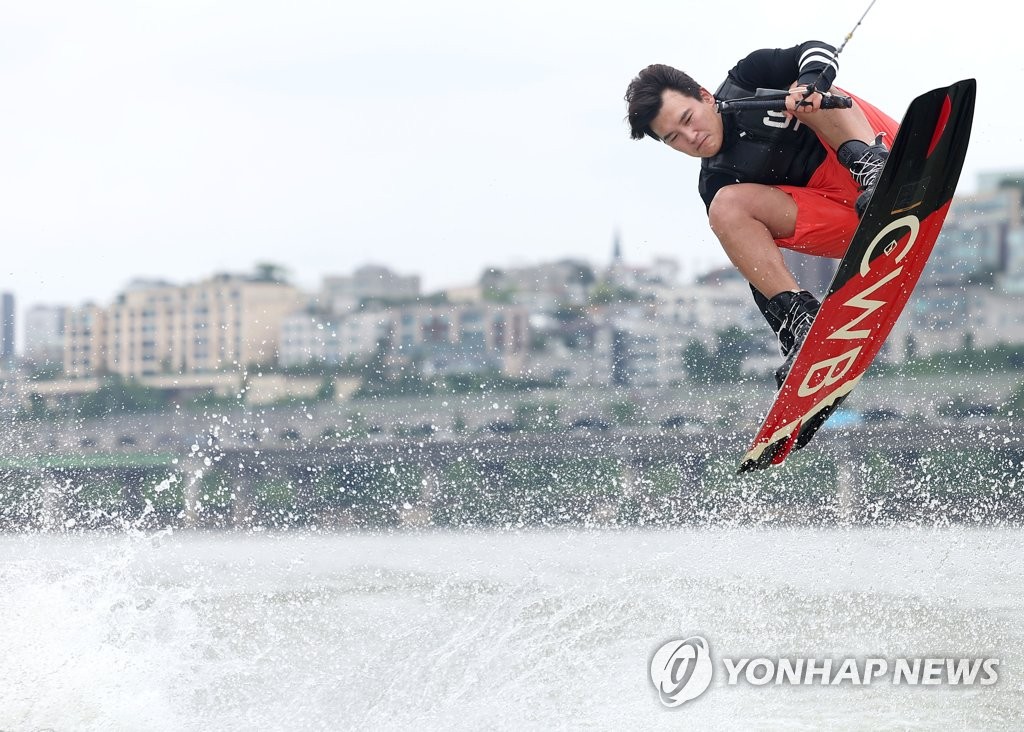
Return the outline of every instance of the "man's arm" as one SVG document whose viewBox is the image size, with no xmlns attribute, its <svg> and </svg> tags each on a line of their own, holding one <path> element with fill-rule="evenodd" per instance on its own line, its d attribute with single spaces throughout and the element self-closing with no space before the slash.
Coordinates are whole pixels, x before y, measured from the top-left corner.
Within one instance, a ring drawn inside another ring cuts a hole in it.
<svg viewBox="0 0 1024 732">
<path fill-rule="evenodd" d="M 802 87 L 814 83 L 817 91 L 823 92 L 829 89 L 837 74 L 838 64 L 835 47 L 820 41 L 808 41 L 798 45 L 783 49 L 763 49 L 753 52 L 736 64 L 729 74 L 739 85 L 752 89 L 762 88 L 789 89 L 795 81 Z"/>
</svg>

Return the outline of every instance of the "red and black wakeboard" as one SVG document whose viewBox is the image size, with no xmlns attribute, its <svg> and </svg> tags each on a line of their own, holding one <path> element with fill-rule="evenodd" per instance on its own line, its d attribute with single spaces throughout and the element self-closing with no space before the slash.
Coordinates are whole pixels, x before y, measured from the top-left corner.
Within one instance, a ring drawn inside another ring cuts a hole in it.
<svg viewBox="0 0 1024 732">
<path fill-rule="evenodd" d="M 912 101 L 902 121 L 877 185 L 808 335 L 739 469 L 740 473 L 781 464 L 793 450 L 805 446 L 861 379 L 881 348 L 912 293 L 933 248 L 954 195 L 968 147 L 976 93 L 976 80 L 968 79 L 923 94 Z"/>
</svg>

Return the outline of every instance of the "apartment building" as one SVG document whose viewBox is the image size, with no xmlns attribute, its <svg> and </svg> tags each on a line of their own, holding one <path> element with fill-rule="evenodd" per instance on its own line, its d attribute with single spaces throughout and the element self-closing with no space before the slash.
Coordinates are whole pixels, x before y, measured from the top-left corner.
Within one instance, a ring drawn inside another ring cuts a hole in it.
<svg viewBox="0 0 1024 732">
<path fill-rule="evenodd" d="M 553 310 L 562 305 L 582 305 L 586 303 L 590 289 L 595 281 L 595 273 L 588 263 L 572 258 L 529 266 L 502 268 L 488 268 L 480 277 L 480 288 L 487 297 L 504 299 L 533 310 Z"/>
<path fill-rule="evenodd" d="M 65 377 L 78 379 L 92 377 L 105 372 L 107 361 L 106 356 L 108 343 L 107 332 L 107 310 L 92 303 L 87 303 L 78 307 L 68 308 L 65 315 L 65 330 L 63 368 Z"/>
<path fill-rule="evenodd" d="M 293 285 L 224 273 L 195 284 L 179 286 L 164 282 L 135 282 L 108 308 L 99 308 L 93 305 L 69 309 L 67 314 L 64 363 L 66 376 L 78 378 L 110 373 L 128 377 L 173 373 L 209 373 L 222 370 L 276 362 L 282 321 L 290 314 L 303 307 L 306 299 Z"/>
<path fill-rule="evenodd" d="M 326 311 L 336 314 L 355 312 L 364 303 L 369 300 L 394 301 L 410 300 L 419 297 L 421 293 L 421 284 L 419 275 L 402 276 L 383 266 L 365 265 L 355 270 L 351 275 L 324 277 L 319 295 L 319 306 Z"/>
<path fill-rule="evenodd" d="M 64 342 L 66 306 L 37 305 L 30 308 L 25 314 L 24 327 L 24 354 L 27 360 L 36 365 L 62 364 L 64 356 Z"/>
<path fill-rule="evenodd" d="M 0 295 L 0 365 L 7 364 L 13 359 L 15 351 L 15 299 L 13 293 L 3 292 Z"/>
<path fill-rule="evenodd" d="M 359 312 L 346 315 L 332 315 L 317 311 L 306 311 L 294 313 L 286 317 L 282 324 L 279 363 L 286 368 L 317 362 L 328 364 L 342 364 L 349 360 L 363 361 L 374 353 L 381 340 L 389 338 L 393 328 L 394 311 L 382 310 Z"/>
<path fill-rule="evenodd" d="M 967 347 L 985 348 L 1000 344 L 1018 344 L 1023 342 L 1024 303 L 1019 295 L 1024 291 L 1024 173 L 993 173 L 979 177 L 979 187 L 977 193 L 956 196 L 952 201 L 947 218 L 928 263 L 901 319 L 906 321 L 903 338 L 910 355 L 923 356 Z M 889 341 L 900 343 L 893 335 Z"/>
<path fill-rule="evenodd" d="M 395 355 L 422 363 L 425 375 L 440 374 L 497 368 L 507 373 L 517 373 L 522 366 L 529 344 L 528 311 L 522 306 L 491 304 L 460 304 L 420 305 L 401 308 L 395 312 L 392 345 Z"/>
<path fill-rule="evenodd" d="M 665 329 L 677 329 L 683 335 L 684 341 L 697 340 L 709 346 L 715 343 L 718 331 L 733 327 L 757 333 L 764 331 L 766 340 L 771 340 L 772 336 L 754 302 L 747 281 L 732 267 L 713 270 L 699 277 L 693 283 L 677 286 L 662 293 L 658 309 L 658 318 Z"/>
</svg>

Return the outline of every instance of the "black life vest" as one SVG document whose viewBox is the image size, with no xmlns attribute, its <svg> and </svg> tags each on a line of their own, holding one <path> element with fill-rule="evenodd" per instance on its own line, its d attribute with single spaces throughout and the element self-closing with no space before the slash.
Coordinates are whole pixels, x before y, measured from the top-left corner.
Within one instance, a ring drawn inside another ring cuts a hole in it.
<svg viewBox="0 0 1024 732">
<path fill-rule="evenodd" d="M 811 129 L 787 113 L 748 110 L 723 114 L 723 143 L 719 154 L 702 160 L 700 182 L 701 194 L 705 195 L 705 185 L 713 185 L 714 189 L 705 198 L 708 203 L 716 190 L 729 183 L 746 182 L 773 185 L 806 185 L 827 154 L 825 147 Z M 725 100 L 754 96 L 756 90 L 744 88 L 728 77 L 715 93 L 716 99 Z"/>
</svg>

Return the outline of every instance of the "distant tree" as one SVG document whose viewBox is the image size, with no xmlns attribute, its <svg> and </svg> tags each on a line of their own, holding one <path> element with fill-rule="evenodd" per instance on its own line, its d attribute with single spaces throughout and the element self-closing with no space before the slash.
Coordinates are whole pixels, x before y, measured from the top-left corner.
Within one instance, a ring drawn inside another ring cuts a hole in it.
<svg viewBox="0 0 1024 732">
<path fill-rule="evenodd" d="M 45 398 L 38 394 L 32 393 L 29 398 L 29 405 L 27 409 L 23 408 L 21 416 L 25 418 L 40 419 L 48 416 L 49 412 Z"/>
<path fill-rule="evenodd" d="M 605 305 L 620 302 L 637 302 L 641 299 L 638 293 L 625 287 L 614 284 L 607 281 L 601 281 L 594 286 L 590 293 L 589 300 L 591 305 Z"/>
<path fill-rule="evenodd" d="M 996 273 L 990 270 L 976 270 L 966 275 L 964 279 L 965 284 L 977 286 L 990 286 L 995 284 L 996 280 Z"/>
<path fill-rule="evenodd" d="M 735 382 L 742 378 L 741 368 L 743 360 L 752 352 L 753 348 L 749 335 L 737 326 L 731 326 L 716 333 L 717 347 L 716 345 L 715 359 L 714 380 L 720 382 Z"/>
<path fill-rule="evenodd" d="M 564 303 L 560 303 L 553 314 L 554 319 L 562 323 L 571 323 L 586 318 L 586 310 L 581 306 Z"/>
<path fill-rule="evenodd" d="M 432 294 L 403 297 L 367 297 L 361 298 L 358 304 L 359 308 L 365 310 L 376 306 L 385 309 L 389 309 L 412 305 L 444 305 L 449 303 L 448 295 L 443 290 Z"/>
<path fill-rule="evenodd" d="M 611 403 L 608 407 L 608 411 L 611 418 L 616 424 L 625 425 L 635 424 L 639 417 L 641 411 L 639 405 L 632 401 L 628 400 L 621 400 Z"/>
<path fill-rule="evenodd" d="M 165 393 L 157 389 L 145 387 L 117 375 L 113 375 L 105 378 L 97 390 L 82 397 L 76 411 L 81 417 L 100 417 L 119 412 L 124 413 L 157 412 L 163 410 L 169 404 Z"/>
<path fill-rule="evenodd" d="M 700 341 L 692 340 L 684 347 L 682 355 L 683 365 L 691 381 L 697 383 L 730 383 L 738 381 L 742 378 L 742 361 L 756 349 L 754 343 L 748 334 L 737 326 L 731 326 L 716 333 L 714 350 L 710 349 Z"/>
<path fill-rule="evenodd" d="M 580 281 L 583 285 L 588 287 L 592 285 L 596 282 L 596 276 L 591 266 L 584 264 L 580 264 L 577 268 L 574 278 Z"/>
<path fill-rule="evenodd" d="M 387 364 L 392 345 L 390 337 L 385 337 L 378 340 L 376 348 L 373 354 L 366 362 L 362 370 L 363 384 L 361 391 L 372 393 L 382 390 L 388 379 Z"/>
<path fill-rule="evenodd" d="M 905 338 L 905 355 L 908 360 L 916 358 L 918 350 L 918 346 L 917 341 L 912 334 L 908 334 Z"/>
<path fill-rule="evenodd" d="M 713 381 L 712 374 L 716 368 L 715 356 L 703 343 L 697 340 L 690 340 L 682 351 L 683 366 L 691 382 L 708 384 Z"/>
<path fill-rule="evenodd" d="M 1000 407 L 1000 411 L 1004 416 L 1020 418 L 1024 416 L 1024 383 L 1021 383 Z"/>
<path fill-rule="evenodd" d="M 482 297 L 485 301 L 498 304 L 510 304 L 514 302 L 516 290 L 512 288 L 486 287 L 482 291 Z"/>
<path fill-rule="evenodd" d="M 283 284 L 287 284 L 290 278 L 287 269 L 283 266 L 267 262 L 261 262 L 256 264 L 255 269 L 255 280 L 261 282 L 270 282 Z"/>
<path fill-rule="evenodd" d="M 63 374 L 63 366 L 59 364 L 49 363 L 33 365 L 29 377 L 33 381 L 44 381 L 55 380 Z"/>
<path fill-rule="evenodd" d="M 541 404 L 523 403 L 515 406 L 513 410 L 514 422 L 520 431 L 549 431 L 557 427 L 559 407 L 557 403 L 545 403 Z"/>
<path fill-rule="evenodd" d="M 329 375 L 325 375 L 320 386 L 317 391 L 316 398 L 317 400 L 326 401 L 331 401 L 334 397 L 335 389 L 334 378 Z"/>
</svg>

